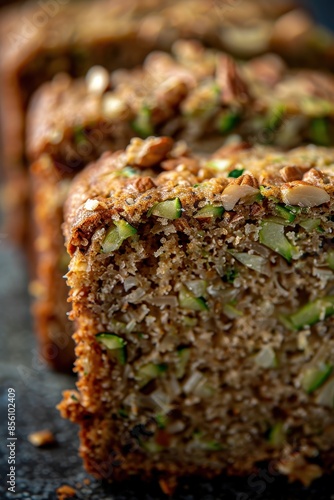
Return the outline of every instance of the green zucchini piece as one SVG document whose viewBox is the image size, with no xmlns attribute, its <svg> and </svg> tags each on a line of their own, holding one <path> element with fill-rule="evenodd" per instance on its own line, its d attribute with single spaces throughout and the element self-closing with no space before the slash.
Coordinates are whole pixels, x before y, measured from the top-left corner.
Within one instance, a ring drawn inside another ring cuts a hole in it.
<svg viewBox="0 0 334 500">
<path fill-rule="evenodd" d="M 237 126 L 240 121 L 240 114 L 235 112 L 227 112 L 223 113 L 218 117 L 217 124 L 218 131 L 222 134 L 226 134 L 230 132 Z"/>
<path fill-rule="evenodd" d="M 311 326 L 324 319 L 334 314 L 334 296 L 328 296 L 323 298 L 315 300 L 315 301 L 307 304 L 294 313 L 288 316 L 287 318 L 290 323 L 295 330 L 300 330 L 307 326 Z"/>
<path fill-rule="evenodd" d="M 232 250 L 228 252 L 238 261 L 250 269 L 263 274 L 263 270 L 266 263 L 267 262 L 265 258 L 261 256 L 256 255 L 245 252 L 245 253 L 242 252 L 240 253 Z"/>
<path fill-rule="evenodd" d="M 197 318 L 194 318 L 186 316 L 183 319 L 183 324 L 188 327 L 193 327 L 197 325 Z"/>
<path fill-rule="evenodd" d="M 224 212 L 224 208 L 222 207 L 215 206 L 208 204 L 199 210 L 194 216 L 194 217 L 199 219 L 202 218 L 212 218 L 221 217 Z"/>
<path fill-rule="evenodd" d="M 127 166 L 118 171 L 113 172 L 114 177 L 122 177 L 129 178 L 140 175 L 140 172 L 132 167 L 128 166 Z"/>
<path fill-rule="evenodd" d="M 239 318 L 243 316 L 243 312 L 242 311 L 237 309 L 230 303 L 226 304 L 224 304 L 223 309 L 223 313 L 230 319 L 235 319 Z"/>
<path fill-rule="evenodd" d="M 227 177 L 230 178 L 238 178 L 244 173 L 245 169 L 235 169 L 229 172 Z"/>
<path fill-rule="evenodd" d="M 155 416 L 154 419 L 156 423 L 158 428 L 161 429 L 165 429 L 167 425 L 168 421 L 168 417 L 166 415 L 162 414 L 159 414 Z"/>
<path fill-rule="evenodd" d="M 286 435 L 284 427 L 284 425 L 282 422 L 278 422 L 271 428 L 268 439 L 270 445 L 276 448 L 281 447 L 282 447 L 286 439 Z"/>
<path fill-rule="evenodd" d="M 266 246 L 282 256 L 289 262 L 291 262 L 293 256 L 297 249 L 289 242 L 284 233 L 284 226 L 280 224 L 273 222 L 262 222 L 261 227 L 259 234 L 259 239 L 260 243 Z"/>
<path fill-rule="evenodd" d="M 123 418 L 125 418 L 125 419 L 129 417 L 129 415 L 126 409 L 122 408 L 121 407 L 118 411 L 118 415 Z"/>
<path fill-rule="evenodd" d="M 181 379 L 185 375 L 186 367 L 187 364 L 190 358 L 190 348 L 185 347 L 181 347 L 183 348 L 178 349 L 177 354 L 178 357 L 176 369 L 176 375 L 177 379 Z"/>
<path fill-rule="evenodd" d="M 139 443 L 141 447 L 142 448 L 147 452 L 152 453 L 152 454 L 161 452 L 164 448 L 160 445 L 154 441 L 146 441 L 140 440 Z"/>
<path fill-rule="evenodd" d="M 205 300 L 203 297 L 196 297 L 184 287 L 180 290 L 179 295 L 179 304 L 181 308 L 188 309 L 196 311 L 206 311 L 209 309 Z"/>
<path fill-rule="evenodd" d="M 320 390 L 317 397 L 317 403 L 324 406 L 328 406 L 330 408 L 334 409 L 334 379 L 333 377 L 329 380 L 328 380 Z"/>
<path fill-rule="evenodd" d="M 332 269 L 334 272 L 334 250 L 331 250 L 327 252 L 327 263 L 331 270 Z"/>
<path fill-rule="evenodd" d="M 207 291 L 208 282 L 205 280 L 196 279 L 198 280 L 194 280 L 186 281 L 185 284 L 187 289 L 196 297 L 204 297 Z"/>
<path fill-rule="evenodd" d="M 226 159 L 214 159 L 210 161 L 206 164 L 206 166 L 218 172 L 226 172 L 228 168 L 229 168 L 231 164 L 231 160 L 224 158 Z"/>
<path fill-rule="evenodd" d="M 180 218 L 182 214 L 182 206 L 181 202 L 179 198 L 168 200 L 156 204 L 149 210 L 148 215 L 149 216 L 153 215 L 159 217 L 168 218 L 166 219 L 174 220 Z"/>
<path fill-rule="evenodd" d="M 142 388 L 148 384 L 151 381 L 159 377 L 166 372 L 167 368 L 168 368 L 166 364 L 162 363 L 158 364 L 153 363 L 149 363 L 142 366 L 138 371 L 136 375 L 136 379 L 140 388 Z"/>
<path fill-rule="evenodd" d="M 112 355 L 121 365 L 125 365 L 127 360 L 126 345 L 127 342 L 122 338 L 114 334 L 106 332 L 96 334 L 96 339 L 104 346 L 105 346 Z"/>
<path fill-rule="evenodd" d="M 315 118 L 311 121 L 310 128 L 310 139 L 316 144 L 322 146 L 331 146 L 331 140 L 329 131 L 328 120 L 322 117 L 317 117 L 319 118 Z"/>
<path fill-rule="evenodd" d="M 225 273 L 222 277 L 223 282 L 231 284 L 233 284 L 235 280 L 238 275 L 238 270 L 232 267 L 227 267 Z"/>
<path fill-rule="evenodd" d="M 216 441 L 208 441 L 198 440 L 199 447 L 201 450 L 210 451 L 222 451 L 223 449 L 223 448 L 222 444 Z"/>
<path fill-rule="evenodd" d="M 254 359 L 256 365 L 262 368 L 268 369 L 273 368 L 277 368 L 278 364 L 276 355 L 274 351 L 271 346 L 266 345 L 258 352 Z"/>
<path fill-rule="evenodd" d="M 313 393 L 317 389 L 324 384 L 324 382 L 328 379 L 331 374 L 333 370 L 333 365 L 322 363 L 317 366 L 309 368 L 303 373 L 301 381 L 302 388 L 309 394 Z"/>
<path fill-rule="evenodd" d="M 80 145 L 82 143 L 88 142 L 87 140 L 87 136 L 85 132 L 84 127 L 80 126 L 76 126 L 73 130 L 73 135 L 74 141 L 76 145 Z"/>
<path fill-rule="evenodd" d="M 275 207 L 277 214 L 278 215 L 289 222 L 293 222 L 295 220 L 296 216 L 287 206 L 279 204 L 276 204 Z"/>
<path fill-rule="evenodd" d="M 298 223 L 303 228 L 308 232 L 310 232 L 320 227 L 321 219 L 317 218 L 319 219 L 306 219 Z"/>
<path fill-rule="evenodd" d="M 269 129 L 271 131 L 276 131 L 280 128 L 283 123 L 284 117 L 286 111 L 286 107 L 282 104 L 279 104 L 270 110 L 266 119 L 265 127 Z"/>
<path fill-rule="evenodd" d="M 118 249 L 122 244 L 124 240 L 137 233 L 137 229 L 132 226 L 124 220 L 113 221 L 113 225 L 107 232 L 105 238 L 102 244 L 102 253 L 110 253 Z"/>
<path fill-rule="evenodd" d="M 154 127 L 152 123 L 152 115 L 151 111 L 148 106 L 144 105 L 139 111 L 137 116 L 131 124 L 133 129 L 140 137 L 144 139 L 150 136 L 154 136 Z"/>
<path fill-rule="evenodd" d="M 282 225 L 283 226 L 289 226 L 291 223 L 286 219 L 281 217 L 275 216 L 266 216 L 264 220 L 263 218 L 263 221 L 268 222 L 270 222 Z"/>
</svg>

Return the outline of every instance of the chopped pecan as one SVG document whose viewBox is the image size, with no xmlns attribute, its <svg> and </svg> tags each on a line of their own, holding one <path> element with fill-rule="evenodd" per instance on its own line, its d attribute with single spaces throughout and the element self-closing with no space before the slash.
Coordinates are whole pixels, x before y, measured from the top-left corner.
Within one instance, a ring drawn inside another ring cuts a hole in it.
<svg viewBox="0 0 334 500">
<path fill-rule="evenodd" d="M 232 180 L 224 190 L 222 197 L 223 205 L 226 211 L 232 210 L 238 201 L 243 198 L 256 194 L 258 191 L 258 183 L 256 179 L 250 174 L 245 174 L 237 178 Z"/>
<path fill-rule="evenodd" d="M 314 168 L 312 168 L 305 173 L 302 179 L 304 181 L 311 184 L 316 185 L 323 185 L 324 183 L 324 174 L 320 171 Z"/>
<path fill-rule="evenodd" d="M 255 77 L 270 85 L 276 84 L 281 78 L 285 71 L 286 66 L 282 59 L 278 56 L 274 54 L 265 54 L 265 55 L 255 58 L 246 64 L 246 69 L 251 71 L 251 72 Z"/>
<path fill-rule="evenodd" d="M 235 143 L 227 144 L 218 149 L 212 156 L 212 158 L 221 158 L 228 157 L 233 154 L 242 151 L 249 149 L 252 147 L 250 143 L 244 142 L 233 142 Z"/>
<path fill-rule="evenodd" d="M 259 185 L 258 182 L 255 177 L 251 174 L 246 173 L 237 178 L 233 178 L 231 182 L 230 181 L 230 185 L 233 184 L 243 186 L 249 186 L 258 189 Z"/>
<path fill-rule="evenodd" d="M 179 104 L 184 98 L 188 92 L 188 87 L 187 82 L 178 77 L 172 76 L 163 82 L 158 88 L 156 92 L 156 96 L 157 102 L 159 106 L 166 106 L 170 108 L 173 108 Z"/>
<path fill-rule="evenodd" d="M 175 169 L 181 164 L 186 166 L 189 171 L 196 174 L 197 173 L 199 168 L 198 161 L 193 158 L 185 157 L 186 156 L 182 156 L 178 158 L 173 158 L 166 160 L 161 163 L 161 167 L 163 170 L 170 171 Z"/>
<path fill-rule="evenodd" d="M 304 175 L 309 169 L 309 167 L 307 167 L 290 165 L 280 169 L 281 178 L 282 177 L 285 182 L 290 182 L 298 180 L 302 180 Z"/>
<path fill-rule="evenodd" d="M 226 55 L 222 55 L 218 61 L 216 73 L 216 80 L 221 90 L 221 99 L 224 104 L 229 104 L 235 102 L 243 104 L 248 103 L 251 99 L 250 93 L 246 84 L 240 75 L 237 67 L 233 59 Z"/>
<path fill-rule="evenodd" d="M 151 137 L 145 140 L 137 138 L 132 139 L 129 146 L 126 149 L 126 157 L 129 165 L 135 165 L 139 167 L 146 168 L 156 165 L 167 157 L 167 154 L 172 150 L 174 142 L 170 137 L 158 137 L 160 138 Z"/>
<path fill-rule="evenodd" d="M 145 192 L 152 188 L 156 187 L 156 185 L 150 176 L 144 176 L 143 177 L 139 177 L 131 182 L 130 182 L 129 186 L 135 190 L 141 193 Z"/>
</svg>

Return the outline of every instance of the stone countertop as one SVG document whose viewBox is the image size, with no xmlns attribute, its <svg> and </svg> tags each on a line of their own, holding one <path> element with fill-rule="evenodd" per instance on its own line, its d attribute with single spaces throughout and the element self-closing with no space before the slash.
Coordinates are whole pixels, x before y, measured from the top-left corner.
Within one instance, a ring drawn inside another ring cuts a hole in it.
<svg viewBox="0 0 334 500">
<path fill-rule="evenodd" d="M 62 485 L 69 485 L 77 491 L 75 499 L 86 500 L 157 500 L 165 498 L 157 484 L 144 484 L 137 480 L 131 480 L 119 485 L 106 485 L 88 476 L 83 469 L 81 461 L 77 454 L 78 442 L 76 427 L 71 423 L 60 418 L 55 406 L 60 401 L 62 390 L 74 387 L 75 378 L 50 372 L 39 360 L 29 312 L 29 299 L 27 291 L 27 277 L 23 258 L 20 253 L 8 244 L 5 235 L 0 235 L 0 433 L 1 440 L 0 459 L 0 498 L 10 499 L 49 500 L 57 498 L 56 489 Z M 173 497 L 177 500 L 334 500 L 334 480 L 329 477 L 316 481 L 309 490 L 298 484 L 289 485 L 285 478 L 273 476 L 265 466 L 257 474 L 242 479 L 223 476 L 209 482 L 198 478 L 184 479 Z M 8 492 L 6 483 L 9 470 L 7 440 L 7 393 L 9 387 L 15 389 L 16 401 L 16 493 Z M 53 432 L 57 442 L 54 446 L 42 449 L 33 447 L 26 438 L 29 434 L 46 428 Z"/>
</svg>

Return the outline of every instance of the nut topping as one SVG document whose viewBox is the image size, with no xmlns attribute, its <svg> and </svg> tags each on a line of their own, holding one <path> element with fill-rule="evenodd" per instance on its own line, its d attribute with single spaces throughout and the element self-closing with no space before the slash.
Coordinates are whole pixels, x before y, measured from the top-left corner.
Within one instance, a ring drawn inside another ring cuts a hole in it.
<svg viewBox="0 0 334 500">
<path fill-rule="evenodd" d="M 303 179 L 303 175 L 310 169 L 307 167 L 290 165 L 283 168 L 280 171 L 281 176 L 285 182 L 290 182 Z"/>
<path fill-rule="evenodd" d="M 330 197 L 328 193 L 323 189 L 319 187 L 315 186 L 304 181 L 294 181 L 284 185 L 281 188 L 282 199 L 285 204 L 290 205 L 304 207 L 314 207 L 326 203 L 330 201 Z"/>
<path fill-rule="evenodd" d="M 143 177 L 139 177 L 133 181 L 130 185 L 133 189 L 141 193 L 145 192 L 152 188 L 156 187 L 156 185 L 150 176 L 143 176 Z"/>
<path fill-rule="evenodd" d="M 302 179 L 306 182 L 315 185 L 321 185 L 321 187 L 324 183 L 324 176 L 322 172 L 314 168 L 311 169 L 305 173 Z"/>
<path fill-rule="evenodd" d="M 233 209 L 236 204 L 240 199 L 258 193 L 258 183 L 256 179 L 250 174 L 245 174 L 237 178 L 232 180 L 229 184 L 225 189 L 222 196 L 222 200 L 224 208 L 228 211 Z"/>
<path fill-rule="evenodd" d="M 246 84 L 239 74 L 238 69 L 233 59 L 226 55 L 222 55 L 218 61 L 216 79 L 221 91 L 221 98 L 223 103 L 230 104 L 231 102 L 248 103 L 251 99 L 248 89 Z"/>
<path fill-rule="evenodd" d="M 152 137 L 145 140 L 138 138 L 131 139 L 130 145 L 126 149 L 126 157 L 129 165 L 135 165 L 139 167 L 146 168 L 156 165 L 166 158 L 168 153 L 172 150 L 174 143 L 172 139 L 168 137 L 162 137 L 158 138 Z"/>
</svg>

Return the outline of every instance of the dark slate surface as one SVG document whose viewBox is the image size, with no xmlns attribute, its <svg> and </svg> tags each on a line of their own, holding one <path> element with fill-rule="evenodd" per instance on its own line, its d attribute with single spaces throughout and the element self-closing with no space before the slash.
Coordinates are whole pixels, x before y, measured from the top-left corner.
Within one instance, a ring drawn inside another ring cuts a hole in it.
<svg viewBox="0 0 334 500">
<path fill-rule="evenodd" d="M 121 485 L 105 485 L 91 478 L 88 486 L 83 481 L 89 477 L 84 471 L 77 453 L 78 440 L 76 426 L 60 418 L 55 406 L 60 400 L 62 390 L 74 386 L 74 378 L 50 372 L 38 359 L 29 312 L 29 301 L 27 293 L 27 278 L 24 271 L 24 263 L 20 254 L 8 245 L 5 235 L 0 235 L 0 427 L 1 448 L 0 453 L 0 498 L 18 500 L 22 499 L 43 500 L 56 499 L 56 489 L 63 484 L 67 484 L 77 489 L 77 499 L 108 500 L 157 500 L 165 498 L 156 484 L 146 485 L 133 480 Z M 326 478 L 316 482 L 310 490 L 296 484 L 288 485 L 286 479 L 271 475 L 264 466 L 256 476 L 252 476 L 241 479 L 221 477 L 211 482 L 205 482 L 197 478 L 184 480 L 173 497 L 177 500 L 314 500 L 334 500 L 334 478 Z M 14 495 L 7 491 L 6 476 L 9 471 L 7 442 L 7 394 L 8 386 L 16 390 L 16 491 Z M 58 443 L 51 448 L 43 449 L 34 448 L 27 440 L 28 433 L 48 428 L 53 431 Z"/>
</svg>

